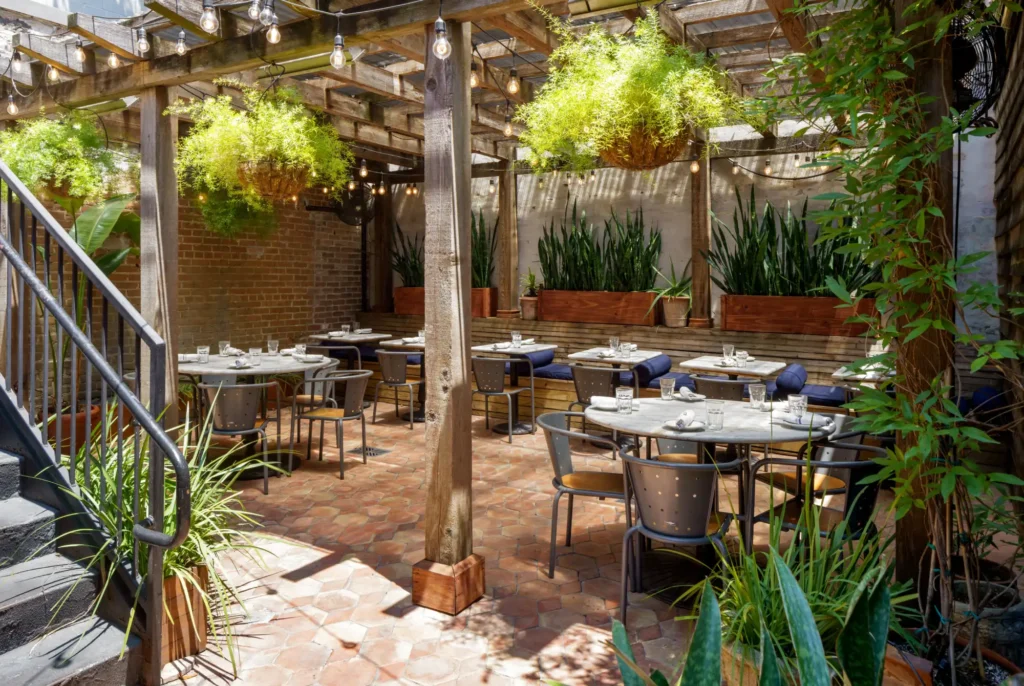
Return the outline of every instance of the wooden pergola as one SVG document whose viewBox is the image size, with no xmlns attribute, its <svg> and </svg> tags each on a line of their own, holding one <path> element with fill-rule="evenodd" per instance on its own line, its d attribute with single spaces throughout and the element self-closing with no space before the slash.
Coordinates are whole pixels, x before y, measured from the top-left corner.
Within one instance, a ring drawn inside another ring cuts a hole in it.
<svg viewBox="0 0 1024 686">
<path fill-rule="evenodd" d="M 414 601 L 455 614 L 483 593 L 483 562 L 472 554 L 469 338 L 470 277 L 469 262 L 470 186 L 472 176 L 498 176 L 500 196 L 499 312 L 512 317 L 517 309 L 518 255 L 516 203 L 516 124 L 506 133 L 508 108 L 529 100 L 545 80 L 558 39 L 526 0 L 386 0 L 369 4 L 356 0 L 269 0 L 278 18 L 280 41 L 268 43 L 263 25 L 248 16 L 249 2 L 207 3 L 217 18 L 215 29 L 202 20 L 203 0 L 146 0 L 147 14 L 122 21 L 59 11 L 28 0 L 0 0 L 0 13 L 30 20 L 1 55 L 5 94 L 14 93 L 18 114 L 0 113 L 0 120 L 19 119 L 64 108 L 91 108 L 118 137 L 138 142 L 141 150 L 142 314 L 168 342 L 168 389 L 176 385 L 178 195 L 173 164 L 178 121 L 164 113 L 170 101 L 221 92 L 212 81 L 227 74 L 250 83 L 280 83 L 296 88 L 310 108 L 329 114 L 342 137 L 352 143 L 357 156 L 400 174 L 402 182 L 423 180 L 426 211 L 426 327 L 431 344 L 426 415 L 428 505 L 425 560 L 414 571 Z M 664 31 L 676 42 L 715 55 L 739 95 L 759 90 L 771 61 L 812 45 L 811 30 L 825 26 L 835 16 L 825 7 L 808 22 L 787 12 L 793 0 L 707 0 L 662 4 L 659 14 Z M 702 253 L 710 247 L 710 156 L 701 154 L 705 141 L 695 139 L 681 157 L 702 160 L 692 188 L 693 326 L 711 326 L 711 281 Z M 627 31 L 654 3 L 616 0 L 536 0 L 540 6 L 581 26 L 601 21 L 613 32 Z M 794 141 L 779 137 L 773 128 L 727 145 L 729 157 L 792 151 Z M 389 230 L 376 231 L 379 298 L 390 299 Z M 445 20 L 452 54 L 442 61 L 431 52 L 438 14 Z M 332 68 L 328 59 L 338 32 L 352 55 L 343 69 Z M 821 136 L 799 139 L 800 150 L 827 143 Z M 16 50 L 25 64 L 19 73 L 9 66 Z M 140 53 L 138 39 L 143 30 L 151 48 Z M 473 154 L 487 156 L 492 162 L 473 165 Z M 182 31 L 187 48 L 182 55 L 176 48 Z M 508 87 L 512 78 L 520 79 L 518 92 Z"/>
</svg>

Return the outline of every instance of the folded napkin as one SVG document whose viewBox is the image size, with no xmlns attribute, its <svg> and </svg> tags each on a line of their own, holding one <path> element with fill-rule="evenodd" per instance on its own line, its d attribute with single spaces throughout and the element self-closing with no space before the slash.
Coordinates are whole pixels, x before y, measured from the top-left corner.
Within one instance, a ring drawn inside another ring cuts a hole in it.
<svg viewBox="0 0 1024 686">
<path fill-rule="evenodd" d="M 239 357 L 232 361 L 233 362 L 229 365 L 234 368 L 245 368 L 250 366 L 250 360 L 246 357 Z"/>
<path fill-rule="evenodd" d="M 178 354 L 178 362 L 198 362 L 199 358 L 199 354 Z"/>
<path fill-rule="evenodd" d="M 424 339 L 417 337 L 405 337 L 401 340 L 406 343 L 419 343 L 424 342 Z"/>
<path fill-rule="evenodd" d="M 792 414 L 786 413 L 781 415 L 781 419 L 786 422 L 817 429 L 825 427 L 833 423 L 830 418 L 814 414 L 806 414 L 799 418 Z"/>
<path fill-rule="evenodd" d="M 636 351 L 638 348 L 637 344 L 628 343 L 624 344 L 625 345 L 627 350 L 630 351 Z"/>
<path fill-rule="evenodd" d="M 603 396 L 592 396 L 591 399 L 590 406 L 599 410 L 617 410 L 618 406 L 617 399 L 613 397 Z M 639 399 L 633 399 L 632 404 L 632 409 L 637 412 L 640 408 L 640 404 Z"/>
<path fill-rule="evenodd" d="M 716 366 L 723 367 L 734 367 L 738 364 L 734 358 L 729 359 L 721 359 L 715 363 Z"/>
<path fill-rule="evenodd" d="M 683 386 L 678 389 L 677 394 L 680 399 L 685 400 L 704 400 L 707 396 L 695 393 L 685 386 Z"/>
<path fill-rule="evenodd" d="M 307 354 L 305 355 L 293 354 L 293 359 L 305 363 L 313 363 L 322 361 L 323 356 L 318 354 Z"/>
<path fill-rule="evenodd" d="M 346 332 L 342 331 L 332 331 L 328 332 L 328 337 L 342 337 L 348 335 Z"/>
<path fill-rule="evenodd" d="M 510 348 L 512 344 L 509 342 L 497 342 L 492 347 L 493 350 L 497 350 Z"/>
<path fill-rule="evenodd" d="M 359 334 L 368 334 L 372 333 L 372 328 L 359 328 L 361 329 L 357 329 L 352 333 Z"/>
<path fill-rule="evenodd" d="M 596 353 L 598 357 L 606 358 L 613 357 L 617 356 L 617 351 L 607 350 L 600 350 Z"/>
<path fill-rule="evenodd" d="M 526 339 L 522 339 L 520 344 L 524 346 L 529 345 L 534 345 L 535 343 L 535 339 L 533 338 L 530 338 Z"/>
<path fill-rule="evenodd" d="M 225 351 L 227 355 L 232 356 L 242 356 L 245 354 L 243 350 L 233 347 L 228 347 Z"/>
<path fill-rule="evenodd" d="M 294 354 L 295 350 L 294 346 L 291 348 L 287 348 L 283 349 L 280 351 L 282 355 L 290 355 Z"/>
<path fill-rule="evenodd" d="M 677 428 L 684 429 L 690 426 L 695 421 L 695 415 L 693 411 L 689 410 L 684 410 L 675 420 L 675 424 Z"/>
</svg>

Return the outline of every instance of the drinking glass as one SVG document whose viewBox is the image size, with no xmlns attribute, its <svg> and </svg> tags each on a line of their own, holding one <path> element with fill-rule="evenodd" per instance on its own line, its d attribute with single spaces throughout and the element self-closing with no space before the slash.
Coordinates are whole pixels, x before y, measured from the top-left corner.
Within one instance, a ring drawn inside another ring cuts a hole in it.
<svg viewBox="0 0 1024 686">
<path fill-rule="evenodd" d="M 218 344 L 219 356 L 227 356 L 229 352 L 227 352 L 230 347 L 230 341 L 219 341 Z"/>
<path fill-rule="evenodd" d="M 619 348 L 619 339 L 616 335 L 609 338 L 609 349 L 613 352 L 617 352 Z"/>
<path fill-rule="evenodd" d="M 207 364 L 209 361 L 210 346 L 197 346 L 198 364 Z"/>
<path fill-rule="evenodd" d="M 789 395 L 788 399 L 790 411 L 797 419 L 801 418 L 807 409 L 808 399 L 806 395 Z"/>
<path fill-rule="evenodd" d="M 766 384 L 749 384 L 749 390 L 750 404 L 753 409 L 762 409 L 764 405 L 766 397 Z"/>
<path fill-rule="evenodd" d="M 267 345 L 268 354 L 274 356 L 278 355 L 279 349 L 279 340 L 269 339 Z"/>
<path fill-rule="evenodd" d="M 512 347 L 515 348 L 520 348 L 522 344 L 522 336 L 520 331 L 511 331 Z"/>
<path fill-rule="evenodd" d="M 747 360 L 749 356 L 749 353 L 745 351 L 737 351 L 735 355 L 737 361 L 738 367 L 747 367 Z"/>
<path fill-rule="evenodd" d="M 294 347 L 294 354 L 302 356 L 306 354 L 306 345 L 303 343 L 296 343 Z"/>
<path fill-rule="evenodd" d="M 661 393 L 661 398 L 664 400 L 673 400 L 675 389 L 675 380 L 672 378 L 663 378 L 659 381 Z"/>
<path fill-rule="evenodd" d="M 724 401 L 720 400 L 706 400 L 706 407 L 708 427 L 713 430 L 719 430 L 723 428 L 724 424 Z"/>
<path fill-rule="evenodd" d="M 633 387 L 617 387 L 616 390 L 617 412 L 620 414 L 624 414 L 628 415 L 632 413 L 633 393 Z"/>
<path fill-rule="evenodd" d="M 351 331 L 351 326 L 349 325 L 342 325 L 341 327 L 341 331 L 343 335 L 348 335 Z"/>
<path fill-rule="evenodd" d="M 425 341 L 425 330 L 418 330 L 417 337 L 420 339 Z"/>
<path fill-rule="evenodd" d="M 253 367 L 260 366 L 261 362 L 262 348 L 249 348 L 249 355 L 250 363 Z"/>
<path fill-rule="evenodd" d="M 632 357 L 632 348 L 630 344 L 626 343 L 622 343 L 619 347 L 618 353 L 621 358 L 628 360 Z"/>
<path fill-rule="evenodd" d="M 735 353 L 735 346 L 731 344 L 723 344 L 723 360 L 728 361 L 734 357 Z"/>
</svg>

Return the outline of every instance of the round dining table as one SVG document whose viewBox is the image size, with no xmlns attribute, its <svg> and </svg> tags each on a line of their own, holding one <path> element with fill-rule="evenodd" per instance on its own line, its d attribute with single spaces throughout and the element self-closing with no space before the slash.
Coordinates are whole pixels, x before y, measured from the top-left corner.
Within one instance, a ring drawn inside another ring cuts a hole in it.
<svg viewBox="0 0 1024 686">
<path fill-rule="evenodd" d="M 337 359 L 325 357 L 316 362 L 303 362 L 285 354 L 272 355 L 262 354 L 259 366 L 235 367 L 235 362 L 240 357 L 230 356 L 210 355 L 208 363 L 203 364 L 192 361 L 178 362 L 178 373 L 194 377 L 220 376 L 243 377 L 263 377 L 287 374 L 304 374 L 308 372 L 315 372 L 339 364 Z"/>
</svg>

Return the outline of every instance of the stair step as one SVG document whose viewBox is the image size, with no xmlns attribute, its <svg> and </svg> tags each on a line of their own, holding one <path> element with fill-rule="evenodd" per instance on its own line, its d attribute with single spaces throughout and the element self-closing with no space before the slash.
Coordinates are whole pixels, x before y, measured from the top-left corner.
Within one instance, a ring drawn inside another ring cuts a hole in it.
<svg viewBox="0 0 1024 686">
<path fill-rule="evenodd" d="M 86 616 L 97 591 L 94 573 L 58 554 L 51 553 L 0 570 L 0 654 L 12 650 L 41 636 L 46 632 Z"/>
<path fill-rule="evenodd" d="M 0 566 L 5 568 L 25 561 L 36 555 L 49 553 L 55 551 L 55 511 L 43 505 L 17 496 L 0 501 Z"/>
<path fill-rule="evenodd" d="M 19 494 L 20 490 L 20 459 L 16 456 L 0 450 L 0 499 L 5 499 L 13 497 Z"/>
<path fill-rule="evenodd" d="M 140 672 L 141 657 L 140 642 L 135 636 L 129 636 L 124 657 L 119 657 L 126 638 L 124 630 L 102 619 L 91 617 L 51 633 L 40 640 L 0 655 L 0 670 L 5 686 L 95 686 L 100 684 L 107 686 L 135 684 Z"/>
</svg>

